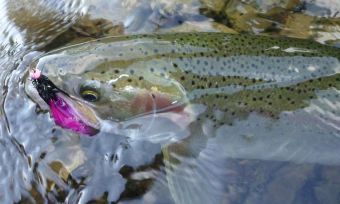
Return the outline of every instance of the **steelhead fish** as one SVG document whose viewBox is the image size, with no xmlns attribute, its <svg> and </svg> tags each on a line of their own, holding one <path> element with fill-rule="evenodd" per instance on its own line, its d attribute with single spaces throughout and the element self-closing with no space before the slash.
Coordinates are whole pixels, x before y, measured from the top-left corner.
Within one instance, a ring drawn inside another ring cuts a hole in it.
<svg viewBox="0 0 340 204">
<path fill-rule="evenodd" d="M 244 118 L 251 112 L 256 112 L 274 118 L 278 117 L 281 112 L 295 110 L 308 106 L 310 100 L 316 97 L 316 91 L 335 88 L 339 89 L 340 53 L 339 49 L 304 40 L 228 34 L 218 33 L 180 33 L 176 34 L 142 35 L 115 37 L 106 38 L 57 50 L 46 54 L 34 63 L 32 67 L 42 70 L 58 86 L 67 93 L 89 102 L 100 118 L 122 121 L 143 114 L 147 114 L 153 110 L 162 111 L 181 111 L 186 104 L 204 104 L 208 109 L 196 120 L 210 119 L 217 126 L 225 124 L 231 125 L 235 118 Z"/>
<path fill-rule="evenodd" d="M 171 111 L 181 113 L 187 106 L 196 105 L 204 107 L 190 127 L 193 135 L 177 144 L 163 148 L 169 189 L 176 203 L 218 203 L 222 200 L 215 185 L 208 183 L 205 176 L 208 172 L 200 170 L 202 163 L 187 163 L 188 170 L 178 167 L 186 164 L 186 160 L 180 160 L 181 156 L 199 157 L 196 153 L 201 151 L 207 138 L 201 134 L 207 134 L 201 124 L 208 122 L 215 130 L 225 127 L 215 139 L 223 142 L 219 148 L 214 148 L 216 156 L 222 157 L 224 154 L 238 158 L 265 159 L 291 161 L 301 161 L 328 163 L 339 162 L 334 155 L 333 149 L 328 148 L 329 143 L 325 139 L 317 140 L 296 137 L 285 130 L 282 137 L 264 137 L 263 143 L 242 143 L 241 148 L 235 149 L 239 143 L 230 136 L 223 133 L 233 129 L 235 122 L 247 119 L 253 113 L 274 120 L 280 120 L 281 112 L 301 110 L 311 105 L 312 101 L 319 98 L 319 93 L 323 91 L 333 91 L 337 93 L 335 97 L 339 97 L 340 81 L 340 50 L 314 42 L 296 39 L 214 33 L 180 33 L 176 34 L 160 34 L 111 37 L 55 50 L 40 57 L 30 67 L 42 70 L 59 89 L 72 96 L 84 100 L 99 118 L 117 121 L 125 121 L 146 114 Z M 90 110 L 85 114 L 78 114 L 82 110 L 76 105 L 72 105 L 76 110 L 77 121 L 89 121 L 87 117 L 93 118 Z M 327 150 L 313 153 L 314 145 L 320 145 Z M 307 142 L 300 144 L 303 139 L 307 141 L 312 140 L 312 146 Z M 89 123 L 85 123 L 91 128 L 98 129 Z M 280 144 L 293 144 L 283 148 Z M 229 149 L 233 149 L 232 154 L 227 154 Z M 216 177 L 216 183 L 222 178 Z M 196 185 L 200 182 L 205 185 Z"/>
</svg>

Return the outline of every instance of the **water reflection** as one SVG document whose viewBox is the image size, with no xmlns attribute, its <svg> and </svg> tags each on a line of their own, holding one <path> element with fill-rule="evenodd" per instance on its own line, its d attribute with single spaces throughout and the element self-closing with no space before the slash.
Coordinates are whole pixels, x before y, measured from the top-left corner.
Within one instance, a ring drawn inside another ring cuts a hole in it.
<svg viewBox="0 0 340 204">
<path fill-rule="evenodd" d="M 318 177 L 326 170 L 335 171 L 339 168 L 340 162 L 337 158 L 340 132 L 338 128 L 339 120 L 337 116 L 327 117 L 326 121 L 322 119 L 331 112 L 339 116 L 339 109 L 330 106 L 337 104 L 338 92 L 328 91 L 320 94 L 330 96 L 326 101 L 321 97 L 313 102 L 311 106 L 298 111 L 283 113 L 278 121 L 274 121 L 259 115 L 252 114 L 245 120 L 237 122 L 232 126 L 225 126 L 218 129 L 215 136 L 208 139 L 197 139 L 201 137 L 209 137 L 208 135 L 196 134 L 190 143 L 196 151 L 200 149 L 199 153 L 191 157 L 179 155 L 177 149 L 170 150 L 170 160 L 177 160 L 167 165 L 171 166 L 167 172 L 170 190 L 176 203 L 203 203 L 207 202 L 222 203 L 299 203 L 304 202 L 319 203 L 327 195 L 327 191 L 320 191 L 320 183 L 323 178 Z M 332 203 L 339 202 L 333 197 L 327 200 Z M 319 114 L 313 113 L 317 108 Z"/>
</svg>

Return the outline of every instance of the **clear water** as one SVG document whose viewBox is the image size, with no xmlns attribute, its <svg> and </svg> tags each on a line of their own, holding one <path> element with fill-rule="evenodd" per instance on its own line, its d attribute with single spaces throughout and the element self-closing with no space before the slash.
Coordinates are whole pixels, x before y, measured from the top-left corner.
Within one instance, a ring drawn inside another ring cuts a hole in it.
<svg viewBox="0 0 340 204">
<path fill-rule="evenodd" d="M 287 8 L 285 1 L 241 1 L 227 1 L 218 3 L 211 1 L 104 1 L 100 0 L 54 1 L 25 0 L 13 1 L 2 0 L 0 6 L 0 47 L 0 87 L 2 92 L 0 118 L 0 203 L 63 203 L 103 203 L 107 202 L 134 203 L 340 203 L 340 161 L 339 157 L 340 135 L 340 119 L 339 90 L 321 91 L 308 107 L 295 111 L 281 113 L 279 120 L 273 120 L 254 113 L 230 126 L 224 126 L 213 132 L 208 123 L 192 131 L 186 123 L 177 124 L 173 119 L 179 116 L 168 113 L 140 117 L 122 124 L 119 128 L 111 124 L 103 127 L 107 129 L 94 138 L 83 137 L 55 126 L 46 108 L 38 106 L 26 93 L 24 80 L 27 74 L 27 66 L 33 57 L 37 55 L 34 51 L 45 51 L 75 41 L 84 41 L 90 38 L 123 32 L 117 27 L 122 27 L 124 33 L 137 33 L 186 31 L 190 30 L 205 31 L 246 32 L 259 34 L 309 38 L 335 46 L 339 46 L 339 3 L 335 0 L 324 0 L 310 1 Z M 170 150 L 179 162 L 175 165 L 163 159 L 162 148 L 166 145 L 175 143 L 178 149 Z M 304 19 L 299 25 L 311 24 L 298 30 L 289 18 Z M 97 24 L 83 18 L 88 15 L 92 18 L 105 18 Z M 180 154 L 180 145 L 184 146 L 190 153 Z M 276 29 L 268 29 L 268 21 L 276 24 Z M 278 14 L 270 9 L 285 8 Z M 240 11 L 244 17 L 235 17 Z M 220 6 L 228 11 L 225 15 Z M 296 12 L 303 5 L 302 11 Z M 222 19 L 227 15 L 229 20 Z M 198 111 L 203 107 L 196 107 Z"/>
</svg>

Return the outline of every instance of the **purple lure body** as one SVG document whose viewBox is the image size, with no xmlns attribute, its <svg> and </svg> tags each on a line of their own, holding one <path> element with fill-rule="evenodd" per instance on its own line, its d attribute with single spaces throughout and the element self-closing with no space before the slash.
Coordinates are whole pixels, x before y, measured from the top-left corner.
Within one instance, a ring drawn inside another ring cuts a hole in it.
<svg viewBox="0 0 340 204">
<path fill-rule="evenodd" d="M 87 135 L 92 136 L 98 133 L 100 131 L 92 126 L 96 126 L 96 124 L 90 124 L 91 122 L 85 119 L 87 118 L 82 114 L 77 106 L 82 106 L 76 102 L 74 102 L 70 99 L 66 98 L 68 96 L 66 96 L 61 93 L 57 93 L 55 99 L 50 99 L 49 104 L 51 112 L 52 117 L 53 117 L 56 124 L 63 128 L 69 129 L 75 132 Z"/>
</svg>

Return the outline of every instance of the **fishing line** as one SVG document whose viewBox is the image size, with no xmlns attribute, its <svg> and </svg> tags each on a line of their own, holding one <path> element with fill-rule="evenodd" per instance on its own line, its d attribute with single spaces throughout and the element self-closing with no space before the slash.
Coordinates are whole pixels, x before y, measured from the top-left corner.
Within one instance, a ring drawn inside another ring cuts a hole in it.
<svg viewBox="0 0 340 204">
<path fill-rule="evenodd" d="M 152 93 L 150 93 L 149 96 L 151 97 L 152 103 L 152 113 L 151 111 L 152 115 L 151 113 L 152 118 L 151 123 L 147 126 L 145 131 L 143 132 L 146 132 L 150 130 L 152 126 L 155 121 L 156 116 L 157 112 L 157 107 L 155 99 L 156 96 Z"/>
<path fill-rule="evenodd" d="M 152 104 L 152 110 L 151 114 L 150 114 L 152 118 L 151 121 L 148 125 L 143 132 L 147 132 L 147 131 L 151 130 L 152 127 L 155 121 L 156 116 L 157 112 L 157 107 L 155 99 L 155 95 L 151 93 L 149 93 L 150 98 L 151 96 Z M 136 136 L 134 140 L 136 141 L 137 140 L 144 140 L 141 137 L 141 132 L 140 132 L 136 134 L 139 134 L 137 135 Z"/>
</svg>

